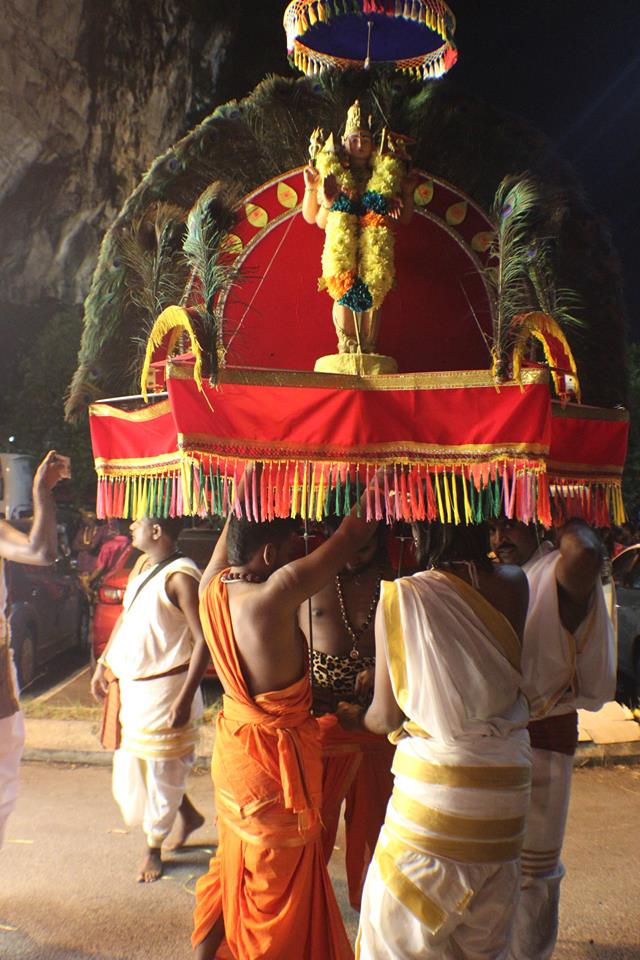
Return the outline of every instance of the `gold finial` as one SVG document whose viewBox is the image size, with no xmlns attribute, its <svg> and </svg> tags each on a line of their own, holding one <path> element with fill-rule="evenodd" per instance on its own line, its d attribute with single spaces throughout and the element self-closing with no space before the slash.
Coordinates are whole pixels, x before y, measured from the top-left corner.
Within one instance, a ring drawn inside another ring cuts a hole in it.
<svg viewBox="0 0 640 960">
<path fill-rule="evenodd" d="M 315 161 L 318 155 L 321 152 L 325 139 L 324 129 L 318 127 L 314 129 L 311 135 L 309 145 L 309 157 L 312 164 L 315 164 Z"/>
<path fill-rule="evenodd" d="M 366 122 L 362 115 L 360 100 L 356 100 L 348 110 L 343 139 L 345 139 L 352 134 L 361 131 L 371 132 L 371 116 Z"/>
</svg>

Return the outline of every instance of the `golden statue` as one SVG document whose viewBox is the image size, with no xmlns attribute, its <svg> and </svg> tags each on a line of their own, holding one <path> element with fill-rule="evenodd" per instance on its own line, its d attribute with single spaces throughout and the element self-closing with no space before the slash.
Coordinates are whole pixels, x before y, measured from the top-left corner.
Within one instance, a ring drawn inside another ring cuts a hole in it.
<svg viewBox="0 0 640 960">
<path fill-rule="evenodd" d="M 380 308 L 394 281 L 394 223 L 407 224 L 413 215 L 413 193 L 418 178 L 408 171 L 409 159 L 405 149 L 405 139 L 384 129 L 377 150 L 374 145 L 370 118 L 364 118 L 360 103 L 356 100 L 349 109 L 340 148 L 336 149 L 333 134 L 326 138 L 320 129 L 314 130 L 310 142 L 310 163 L 304 170 L 305 190 L 302 211 L 305 221 L 319 226 L 326 234 L 322 260 L 321 289 L 326 289 L 333 300 L 333 320 L 338 336 L 338 354 L 375 354 L 379 325 Z M 387 373 L 396 364 L 388 358 L 380 358 Z M 339 363 L 333 365 L 333 369 L 349 367 Z"/>
</svg>

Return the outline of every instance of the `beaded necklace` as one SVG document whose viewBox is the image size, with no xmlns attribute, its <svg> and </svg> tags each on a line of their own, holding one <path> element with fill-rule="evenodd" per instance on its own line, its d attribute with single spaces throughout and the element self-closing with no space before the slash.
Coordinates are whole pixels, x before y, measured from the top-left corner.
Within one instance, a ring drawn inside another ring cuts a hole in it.
<svg viewBox="0 0 640 960">
<path fill-rule="evenodd" d="M 263 583 L 265 578 L 253 573 L 249 572 L 244 573 L 240 572 L 233 572 L 229 571 L 221 576 L 221 582 L 226 583 L 234 582 Z"/>
<path fill-rule="evenodd" d="M 359 659 L 360 655 L 358 648 L 358 642 L 373 620 L 380 595 L 381 579 L 381 574 L 378 572 L 377 578 L 369 610 L 366 618 L 362 626 L 359 630 L 353 626 L 347 613 L 344 599 L 341 575 L 338 573 L 335 578 L 336 588 L 340 612 L 343 623 L 352 643 L 352 647 L 349 653 L 349 657 L 353 660 Z"/>
</svg>

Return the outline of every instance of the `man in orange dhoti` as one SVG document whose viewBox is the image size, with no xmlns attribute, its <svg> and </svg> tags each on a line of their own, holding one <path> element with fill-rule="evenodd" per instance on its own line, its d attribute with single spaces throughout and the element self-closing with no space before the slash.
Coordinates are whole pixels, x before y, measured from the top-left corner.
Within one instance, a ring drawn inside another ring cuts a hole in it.
<svg viewBox="0 0 640 960">
<path fill-rule="evenodd" d="M 351 514 L 331 540 L 308 557 L 290 563 L 293 531 L 289 520 L 260 524 L 230 518 L 201 583 L 201 617 L 204 634 L 224 690 L 223 708 L 218 716 L 212 768 L 218 813 L 219 845 L 208 872 L 196 886 L 195 930 L 192 939 L 198 960 L 230 955 L 217 952 L 223 939 L 236 960 L 350 960 L 352 953 L 330 883 L 322 851 L 320 813 L 322 773 L 318 726 L 312 714 L 305 642 L 296 624 L 297 607 L 326 581 L 370 535 L 365 522 Z M 199 669 L 196 658 L 182 694 L 188 700 Z"/>
<path fill-rule="evenodd" d="M 323 764 L 322 841 L 327 863 L 333 853 L 343 802 L 345 811 L 346 843 L 345 859 L 350 904 L 359 911 L 364 879 L 376 845 L 393 785 L 391 765 L 395 748 L 385 737 L 363 731 L 347 731 L 338 723 L 335 711 L 339 701 L 368 705 L 371 699 L 375 658 L 374 619 L 379 597 L 381 580 L 393 580 L 384 544 L 384 527 L 373 528 L 369 541 L 351 557 L 345 567 L 299 610 L 299 624 L 309 643 L 313 629 L 312 674 L 314 712 L 320 727 Z"/>
</svg>

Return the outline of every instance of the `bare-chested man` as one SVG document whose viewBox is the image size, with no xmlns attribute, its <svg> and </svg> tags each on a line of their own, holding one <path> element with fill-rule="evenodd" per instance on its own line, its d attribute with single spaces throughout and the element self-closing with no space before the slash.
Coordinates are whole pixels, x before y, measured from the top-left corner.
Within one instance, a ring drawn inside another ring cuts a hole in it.
<svg viewBox="0 0 640 960">
<path fill-rule="evenodd" d="M 33 500 L 34 514 L 32 526 L 28 534 L 18 531 L 4 521 L 0 521 L 0 847 L 2 843 L 7 819 L 15 804 L 18 787 L 18 770 L 24 742 L 24 719 L 19 709 L 16 677 L 10 647 L 9 633 L 6 621 L 6 590 L 3 560 L 34 565 L 49 565 L 55 561 L 57 550 L 56 513 L 52 490 L 59 480 L 69 476 L 69 460 L 51 451 L 43 460 L 36 473 L 33 485 Z"/>
<path fill-rule="evenodd" d="M 345 800 L 346 848 L 346 863 L 350 902 L 354 909 L 359 909 L 363 882 L 384 818 L 393 782 L 391 767 L 394 748 L 386 738 L 361 731 L 345 731 L 334 714 L 339 701 L 368 705 L 373 687 L 375 660 L 374 620 L 379 598 L 381 581 L 393 579 L 385 547 L 385 527 L 373 527 L 371 538 L 350 559 L 348 563 L 310 600 L 313 638 L 312 666 L 314 710 L 321 730 L 323 762 L 322 840 L 326 861 L 330 859 L 334 847 L 342 805 Z M 299 609 L 299 623 L 304 634 L 310 641 L 309 602 Z"/>
<path fill-rule="evenodd" d="M 222 710 L 218 716 L 212 768 L 218 817 L 219 846 L 208 873 L 197 882 L 194 943 L 198 960 L 213 958 L 225 934 L 233 955 L 249 959 L 295 956 L 301 960 L 344 960 L 352 956 L 322 854 L 321 828 L 322 768 L 318 726 L 311 714 L 311 692 L 306 645 L 296 621 L 298 607 L 343 567 L 358 548 L 370 538 L 370 527 L 353 512 L 327 542 L 306 558 L 291 561 L 294 544 L 292 522 L 253 523 L 233 518 L 227 523 L 202 582 L 200 611 L 204 634 L 225 693 Z M 188 702 L 200 668 L 196 657 L 183 691 Z"/>
</svg>

